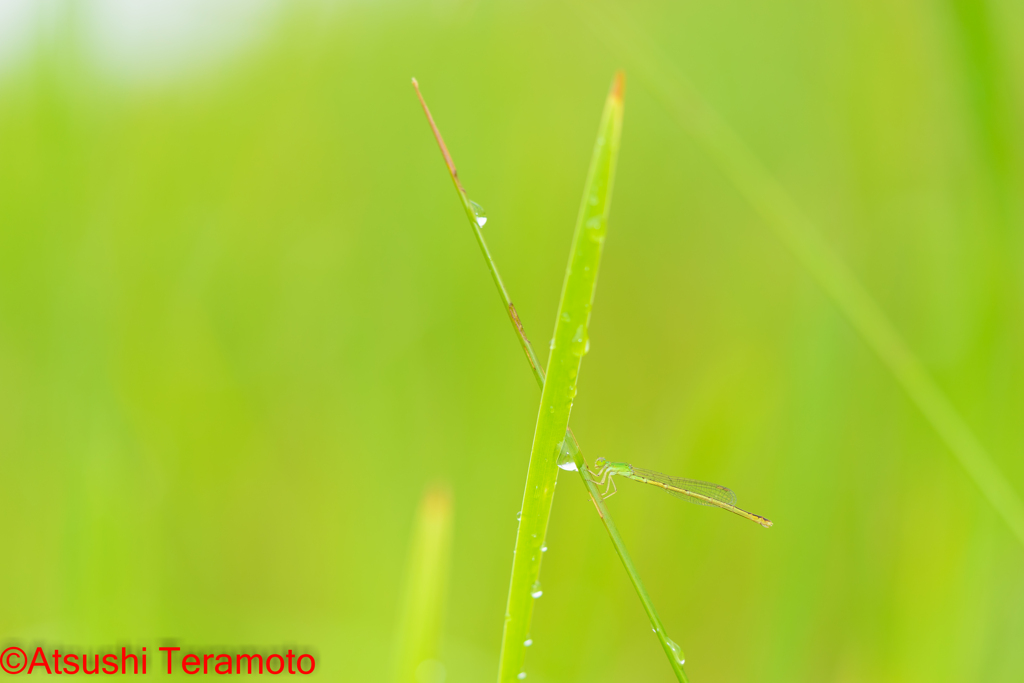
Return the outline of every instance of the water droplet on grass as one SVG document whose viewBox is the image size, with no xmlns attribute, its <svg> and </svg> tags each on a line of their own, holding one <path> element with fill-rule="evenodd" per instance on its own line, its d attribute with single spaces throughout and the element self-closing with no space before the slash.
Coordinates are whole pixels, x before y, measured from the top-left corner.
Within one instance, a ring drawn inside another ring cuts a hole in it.
<svg viewBox="0 0 1024 683">
<path fill-rule="evenodd" d="M 487 220 L 486 213 L 482 207 L 474 201 L 470 200 L 469 202 L 477 221 L 478 225 L 482 228 L 486 224 Z"/>
<path fill-rule="evenodd" d="M 677 662 L 681 665 L 685 663 L 685 656 L 680 646 L 671 639 L 666 639 L 667 643 L 673 654 Z"/>
<path fill-rule="evenodd" d="M 585 352 L 586 347 L 589 340 L 587 331 L 583 325 L 579 325 L 570 343 L 571 344 L 570 349 L 572 354 L 578 357 L 582 357 Z"/>
<path fill-rule="evenodd" d="M 521 510 L 517 512 L 516 517 L 517 521 L 521 520 L 522 512 Z"/>
<path fill-rule="evenodd" d="M 541 551 L 542 553 L 547 552 L 548 548 L 545 544 L 544 546 L 541 547 Z"/>
<path fill-rule="evenodd" d="M 533 643 L 532 639 L 530 638 L 528 638 L 528 639 L 524 641 L 524 647 L 530 647 Z"/>
<path fill-rule="evenodd" d="M 574 455 L 577 451 L 570 438 L 565 438 L 562 443 L 559 454 L 556 461 L 559 468 L 566 471 L 578 471 L 574 459 Z"/>
<path fill-rule="evenodd" d="M 541 597 L 543 593 L 540 582 L 536 581 L 533 585 L 531 591 L 531 595 L 534 599 Z"/>
<path fill-rule="evenodd" d="M 587 237 L 595 242 L 600 243 L 604 240 L 606 232 L 606 227 L 602 216 L 594 216 L 586 221 L 585 225 Z"/>
<path fill-rule="evenodd" d="M 517 679 L 522 680 L 523 680 L 526 678 L 526 674 L 525 672 L 521 672 L 517 675 Z"/>
</svg>

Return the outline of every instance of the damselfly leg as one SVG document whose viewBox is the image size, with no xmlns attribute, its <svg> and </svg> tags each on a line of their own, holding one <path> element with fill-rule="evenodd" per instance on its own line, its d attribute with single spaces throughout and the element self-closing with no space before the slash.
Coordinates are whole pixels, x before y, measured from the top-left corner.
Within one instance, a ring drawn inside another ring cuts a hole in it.
<svg viewBox="0 0 1024 683">
<path fill-rule="evenodd" d="M 617 492 L 617 486 L 615 483 L 615 477 L 609 473 L 606 472 L 607 477 L 608 481 L 605 490 L 602 494 L 602 499 L 605 500 L 613 495 Z M 609 494 L 609 489 L 611 491 Z"/>
</svg>

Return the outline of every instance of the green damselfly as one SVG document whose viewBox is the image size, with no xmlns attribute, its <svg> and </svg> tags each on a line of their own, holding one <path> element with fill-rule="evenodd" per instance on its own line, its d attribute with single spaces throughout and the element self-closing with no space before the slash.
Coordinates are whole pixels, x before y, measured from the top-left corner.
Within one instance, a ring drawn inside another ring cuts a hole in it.
<svg viewBox="0 0 1024 683">
<path fill-rule="evenodd" d="M 606 498 L 618 491 L 613 477 L 620 476 L 639 482 L 653 485 L 663 489 L 670 494 L 696 504 L 722 508 L 755 522 L 766 528 L 772 527 L 772 521 L 736 507 L 737 498 L 734 492 L 723 486 L 707 482 L 670 476 L 654 471 L 637 468 L 627 463 L 609 462 L 603 458 L 598 458 L 590 471 L 593 481 L 599 485 L 607 485 L 602 497 Z"/>
</svg>

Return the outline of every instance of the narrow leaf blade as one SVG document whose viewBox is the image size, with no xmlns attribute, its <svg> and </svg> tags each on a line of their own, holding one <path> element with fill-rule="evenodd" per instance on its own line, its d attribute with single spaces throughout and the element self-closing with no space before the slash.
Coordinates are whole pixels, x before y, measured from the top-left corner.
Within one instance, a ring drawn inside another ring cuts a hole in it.
<svg viewBox="0 0 1024 683">
<path fill-rule="evenodd" d="M 581 361 L 587 349 L 587 331 L 606 228 L 608 211 L 621 130 L 623 106 L 623 75 L 619 72 L 614 81 L 606 103 L 593 153 L 582 203 L 578 218 L 556 320 L 553 346 L 549 358 L 534 437 L 513 565 L 499 666 L 499 683 L 515 682 L 522 669 L 540 568 L 541 552 L 548 524 L 558 469 L 556 463 L 567 428 Z"/>
</svg>

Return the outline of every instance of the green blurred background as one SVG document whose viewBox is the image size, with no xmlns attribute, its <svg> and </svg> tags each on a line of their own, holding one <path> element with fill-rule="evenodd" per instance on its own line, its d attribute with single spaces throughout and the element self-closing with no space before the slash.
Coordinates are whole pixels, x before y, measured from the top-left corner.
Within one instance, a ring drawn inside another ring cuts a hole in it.
<svg viewBox="0 0 1024 683">
<path fill-rule="evenodd" d="M 591 32 L 584 16 L 602 8 L 530 1 L 336 2 L 9 2 L 0 17 L 0 513 L 3 526 L 1 638 L 92 646 L 124 641 L 155 647 L 164 636 L 199 645 L 298 644 L 313 647 L 322 679 L 388 681 L 414 513 L 429 481 L 449 481 L 456 515 L 442 655 L 449 683 L 494 679 L 514 541 L 539 393 L 512 335 L 408 80 L 417 76 L 472 196 L 490 215 L 485 232 L 532 340 L 546 349 L 597 120 L 613 69 L 630 63 Z M 586 454 L 732 486 L 744 507 L 775 520 L 770 530 L 624 482 L 609 503 L 670 634 L 685 648 L 692 681 L 1019 681 L 1024 679 L 1024 550 L 863 340 L 719 170 L 641 83 L 632 79 L 604 264 L 572 424 Z M 1020 133 L 1024 76 L 1024 5 L 1009 0 L 912 2 L 643 0 L 619 8 L 735 127 L 873 295 L 1020 492 L 1024 493 L 1024 377 Z M 583 489 L 571 474 L 556 495 L 526 671 L 533 681 L 667 681 L 674 678 Z"/>
</svg>

